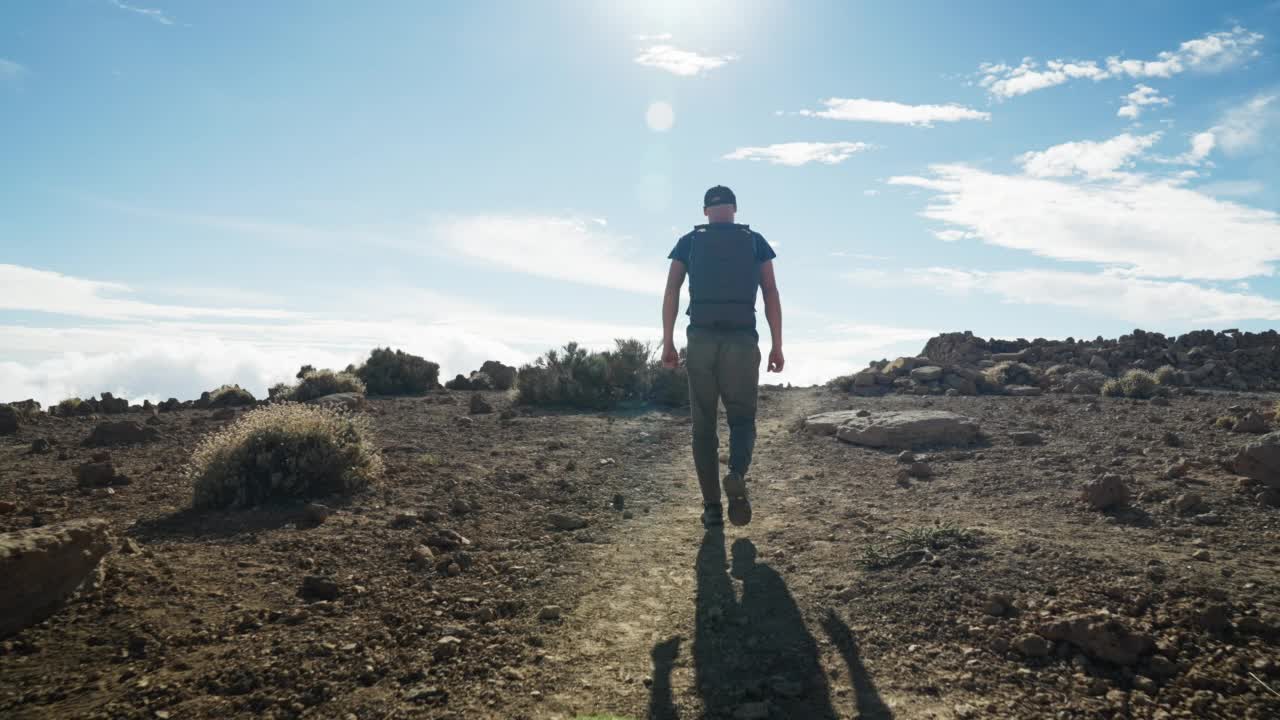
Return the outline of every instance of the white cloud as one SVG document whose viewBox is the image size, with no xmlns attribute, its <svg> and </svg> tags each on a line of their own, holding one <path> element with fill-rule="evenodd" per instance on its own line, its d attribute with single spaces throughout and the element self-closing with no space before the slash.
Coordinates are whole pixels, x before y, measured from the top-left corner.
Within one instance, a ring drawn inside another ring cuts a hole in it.
<svg viewBox="0 0 1280 720">
<path fill-rule="evenodd" d="M 164 11 L 159 9 L 147 8 L 127 4 L 119 0 L 109 0 L 117 8 L 141 15 L 161 24 L 168 25 L 173 25 L 174 21 L 166 15 Z"/>
<path fill-rule="evenodd" d="M 1240 105 L 1226 111 L 1211 131 L 1223 150 L 1231 154 L 1239 153 L 1254 148 L 1266 136 L 1265 132 L 1270 125 L 1280 119 L 1280 94 L 1261 94 Z"/>
<path fill-rule="evenodd" d="M 130 287 L 123 284 L 89 280 L 38 269 L 0 263 L 0 285 L 6 289 L 0 296 L 0 310 L 31 311 L 101 319 L 117 320 L 143 318 L 237 318 L 286 319 L 297 317 L 296 313 L 272 309 L 208 308 L 149 303 L 115 296 L 132 292 Z"/>
<path fill-rule="evenodd" d="M 26 68 L 22 65 L 14 61 L 8 60 L 4 58 L 0 58 L 0 79 L 17 79 L 26 73 Z"/>
<path fill-rule="evenodd" d="M 660 262 L 636 261 L 628 250 L 626 239 L 605 232 L 598 224 L 578 218 L 547 216 L 502 215 L 483 215 L 462 217 L 439 222 L 433 232 L 449 252 L 459 256 L 481 261 L 508 270 L 554 279 L 654 295 L 663 292 L 665 274 Z"/>
<path fill-rule="evenodd" d="M 649 67 L 660 69 L 679 76 L 696 76 L 723 66 L 737 58 L 731 55 L 713 56 L 702 55 L 696 52 L 680 49 L 671 45 L 659 44 L 644 49 L 635 59 L 636 63 Z"/>
<path fill-rule="evenodd" d="M 1261 182 L 1254 180 L 1244 180 L 1240 181 L 1219 181 L 1196 186 L 1196 190 L 1203 193 L 1219 197 L 1243 197 L 1257 195 L 1263 192 L 1265 187 Z"/>
<path fill-rule="evenodd" d="M 1048 61 L 1043 68 L 1028 57 L 1015 67 L 1004 64 L 983 64 L 979 70 L 982 77 L 980 85 L 996 98 L 1005 99 L 1064 84 L 1073 79 L 1090 79 L 1096 81 L 1109 76 L 1096 62 L 1071 62 L 1059 60 Z"/>
<path fill-rule="evenodd" d="M 1016 159 L 1028 175 L 1041 178 L 1064 177 L 1078 174 L 1090 179 L 1115 178 L 1121 169 L 1129 167 L 1136 158 L 1160 140 L 1161 132 L 1147 135 L 1133 135 L 1126 133 L 1102 142 L 1086 141 L 1070 142 L 1054 146 L 1042 151 L 1027 152 Z"/>
<path fill-rule="evenodd" d="M 1127 103 L 1118 110 L 1117 115 L 1124 118 L 1137 119 L 1141 114 L 1144 107 L 1155 105 L 1169 105 L 1171 101 L 1167 98 L 1160 96 L 1159 91 L 1144 84 L 1139 83 L 1134 86 L 1134 90 L 1124 97 Z"/>
<path fill-rule="evenodd" d="M 932 235 L 945 242 L 956 242 L 967 239 L 973 239 L 976 235 L 971 232 L 953 229 L 947 229 L 945 230 L 938 230 L 932 231 Z"/>
<path fill-rule="evenodd" d="M 873 197 L 879 195 L 880 191 L 877 189 L 871 188 L 873 189 L 867 189 L 863 190 L 863 195 L 869 197 Z"/>
<path fill-rule="evenodd" d="M 800 110 L 800 115 L 840 120 L 874 122 L 930 127 L 936 122 L 954 122 L 968 120 L 990 120 L 990 114 L 956 104 L 936 105 L 911 105 L 890 101 L 862 99 L 829 98 L 823 101 L 825 110 Z"/>
<path fill-rule="evenodd" d="M 723 159 L 740 160 L 764 160 L 774 164 L 790 166 L 799 166 L 814 162 L 832 165 L 841 163 L 857 153 L 870 149 L 870 144 L 859 142 L 791 142 L 759 147 L 749 147 L 739 148 L 723 156 Z"/>
<path fill-rule="evenodd" d="M 888 183 L 931 190 L 938 195 L 922 216 L 951 225 L 953 229 L 969 232 L 988 244 L 1031 252 L 1036 255 L 1059 260 L 1090 262 L 1125 270 L 1136 276 L 1215 280 L 1231 280 L 1274 273 L 1272 263 L 1280 259 L 1280 214 L 1221 200 L 1171 182 L 1132 177 L 1113 183 L 1079 183 L 989 172 L 962 165 L 934 165 L 928 177 L 892 177 Z"/>
<path fill-rule="evenodd" d="M 670 33 L 661 33 L 652 35 L 640 34 L 634 36 L 635 40 L 642 42 L 661 42 L 670 41 L 674 36 Z"/>
<path fill-rule="evenodd" d="M 1191 282 L 1139 279 L 1116 273 L 1094 273 L 1031 269 L 989 272 L 933 267 L 893 271 L 855 271 L 844 276 L 858 285 L 889 288 L 904 286 L 936 289 L 940 292 L 959 295 L 978 293 L 994 296 L 1006 303 L 1063 307 L 1142 325 L 1187 327 L 1196 324 L 1227 324 L 1245 320 L 1280 320 L 1280 302 L 1260 295 L 1224 291 Z"/>
<path fill-rule="evenodd" d="M 1126 59 L 1116 56 L 1108 57 L 1104 63 L 1091 60 L 1049 60 L 1043 66 L 1028 57 L 1017 66 L 987 63 L 979 66 L 980 84 L 996 99 L 1008 99 L 1079 79 L 1096 81 L 1122 77 L 1139 79 L 1156 77 L 1165 78 L 1191 70 L 1210 72 L 1225 70 L 1259 54 L 1256 46 L 1263 40 L 1263 35 L 1236 27 L 1229 31 L 1210 33 L 1202 37 L 1181 43 L 1177 50 L 1160 52 L 1155 60 Z"/>
</svg>

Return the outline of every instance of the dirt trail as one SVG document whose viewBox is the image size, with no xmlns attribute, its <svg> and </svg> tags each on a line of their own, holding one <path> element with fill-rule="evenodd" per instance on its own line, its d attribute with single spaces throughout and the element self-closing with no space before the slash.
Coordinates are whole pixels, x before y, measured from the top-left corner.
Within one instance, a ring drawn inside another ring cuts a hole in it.
<svg viewBox="0 0 1280 720">
<path fill-rule="evenodd" d="M 707 718 L 889 718 L 907 699 L 880 695 L 858 656 L 852 632 L 837 615 L 792 594 L 785 576 L 764 554 L 782 556 L 774 542 L 789 525 L 788 515 L 806 510 L 789 489 L 795 474 L 784 451 L 789 428 L 810 407 L 812 400 L 796 392 L 771 396 L 775 403 L 762 408 L 751 489 L 757 512 L 750 527 L 726 526 L 723 533 L 705 533 L 700 522 L 701 500 L 687 443 L 676 443 L 648 469 L 656 486 L 670 489 L 670 501 L 619 532 L 612 543 L 594 549 L 578 602 L 547 654 L 550 672 L 563 679 L 532 714 L 536 719 L 561 720 L 597 715 L 664 720 Z M 933 701 L 910 705 L 922 716 Z M 722 450 L 727 449 L 727 429 L 721 420 Z"/>
</svg>

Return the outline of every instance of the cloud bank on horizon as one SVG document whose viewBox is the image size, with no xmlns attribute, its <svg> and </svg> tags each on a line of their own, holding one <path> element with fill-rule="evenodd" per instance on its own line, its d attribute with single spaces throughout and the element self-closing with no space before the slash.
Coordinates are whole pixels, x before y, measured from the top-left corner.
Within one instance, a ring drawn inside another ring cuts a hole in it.
<svg viewBox="0 0 1280 720">
<path fill-rule="evenodd" d="M 383 40 L 364 47 L 367 67 L 353 69 L 282 37 L 246 40 L 235 63 L 196 41 L 181 49 L 155 44 L 159 33 L 195 39 L 223 32 L 237 13 L 191 6 L 177 23 L 165 4 L 110 2 L 85 15 L 95 34 L 86 56 L 116 57 L 124 46 L 141 48 L 136 63 L 102 69 L 39 44 L 0 35 L 0 104 L 20 110 L 0 149 L 16 160 L 0 191 L 0 400 L 56 400 L 106 391 L 133 398 L 188 397 L 230 381 L 260 393 L 305 365 L 344 367 L 380 345 L 402 348 L 441 363 L 443 375 L 469 372 L 490 358 L 519 364 L 572 339 L 599 348 L 625 336 L 656 343 L 667 250 L 700 215 L 701 190 L 722 182 L 738 189 L 742 217 L 778 245 L 789 366 L 780 382 L 820 383 L 878 358 L 918 352 L 930 335 L 952 330 L 1027 336 L 1120 334 L 1137 325 L 1169 332 L 1234 325 L 1258 330 L 1280 321 L 1280 142 L 1280 87 L 1272 38 L 1280 28 L 1280 12 L 1242 6 L 1230 21 L 1196 16 L 1169 30 L 1127 15 L 1096 34 L 1060 21 L 1053 39 L 1026 28 L 966 40 L 936 28 L 934 53 L 900 35 L 918 9 L 885 9 L 879 37 L 838 45 L 787 15 L 732 14 L 734 33 L 709 32 L 715 11 L 663 20 L 610 18 L 610 43 L 568 29 L 582 8 L 490 15 L 482 8 L 427 9 L 440 41 L 426 44 L 396 12 L 356 23 Z M 351 34 L 319 13 L 305 24 L 316 37 L 338 42 Z M 294 58 L 278 75 L 244 72 L 283 53 Z M 254 11 L 264 26 L 292 22 L 282 6 Z M 853 9 L 835 2 L 825 9 L 834 27 Z M 466 26 L 487 28 L 484 39 L 449 33 Z M 403 61 L 435 69 L 425 83 Z M 522 44 L 557 37 L 556 48 Z"/>
</svg>

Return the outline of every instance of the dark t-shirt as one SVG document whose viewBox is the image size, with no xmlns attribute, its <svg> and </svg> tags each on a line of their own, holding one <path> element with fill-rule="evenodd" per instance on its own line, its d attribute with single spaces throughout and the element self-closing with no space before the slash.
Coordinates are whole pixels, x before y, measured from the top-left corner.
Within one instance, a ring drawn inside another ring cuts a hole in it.
<svg viewBox="0 0 1280 720">
<path fill-rule="evenodd" d="M 681 261 L 687 268 L 689 264 L 691 246 L 693 233 L 688 233 L 680 238 L 667 258 Z M 775 251 L 761 234 L 755 231 L 751 231 L 755 245 L 754 251 L 757 262 L 761 263 L 772 260 L 776 257 Z"/>
</svg>

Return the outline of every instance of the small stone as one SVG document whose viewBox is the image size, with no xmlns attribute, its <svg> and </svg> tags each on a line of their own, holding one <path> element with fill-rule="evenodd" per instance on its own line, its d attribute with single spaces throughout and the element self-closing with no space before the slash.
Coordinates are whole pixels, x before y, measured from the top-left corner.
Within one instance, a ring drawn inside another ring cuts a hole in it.
<svg viewBox="0 0 1280 720">
<path fill-rule="evenodd" d="M 560 606 L 556 605 L 548 605 L 541 608 L 538 616 L 539 620 L 546 621 L 553 621 L 561 619 L 562 615 L 562 610 Z"/>
<path fill-rule="evenodd" d="M 1207 561 L 1211 560 L 1211 555 L 1209 551 L 1204 549 L 1193 551 L 1192 558 L 1199 561 Z"/>
<path fill-rule="evenodd" d="M 43 438 L 38 438 L 33 440 L 29 450 L 30 454 L 45 454 L 51 451 L 52 447 L 49 441 Z"/>
<path fill-rule="evenodd" d="M 17 507 L 16 503 L 9 501 L 0 501 L 0 515 L 12 513 L 16 511 Z"/>
<path fill-rule="evenodd" d="M 932 469 L 927 463 L 919 462 L 914 462 L 908 467 L 907 472 L 910 477 L 918 479 L 926 479 L 932 477 L 933 473 Z"/>
<path fill-rule="evenodd" d="M 332 510 L 327 506 L 317 503 L 307 503 L 303 508 L 304 517 L 307 522 L 313 525 L 318 525 L 323 523 L 330 517 Z"/>
<path fill-rule="evenodd" d="M 1204 503 L 1202 497 L 1197 493 L 1189 492 L 1178 495 L 1173 501 L 1173 506 L 1176 512 L 1180 514 L 1186 514 L 1191 513 L 1202 507 Z"/>
<path fill-rule="evenodd" d="M 768 720 L 769 716 L 769 708 L 767 703 L 763 702 L 749 702 L 737 706 L 733 711 L 732 716 L 734 720 Z"/>
<path fill-rule="evenodd" d="M 332 601 L 337 599 L 339 595 L 339 587 L 333 579 L 317 575 L 307 575 L 303 579 L 299 592 L 300 597 L 309 600 L 317 600 Z"/>
<path fill-rule="evenodd" d="M 450 635 L 446 635 L 438 640 L 433 653 L 433 657 L 437 660 L 442 660 L 451 658 L 456 656 L 461 648 L 462 642 L 460 638 Z"/>
<path fill-rule="evenodd" d="M 396 514 L 392 519 L 390 523 L 392 527 L 400 528 L 412 526 L 418 522 L 418 514 L 412 511 L 403 511 Z"/>
<path fill-rule="evenodd" d="M 1015 445 L 1023 446 L 1040 445 L 1044 442 L 1042 436 L 1038 433 L 1031 431 L 1016 431 L 1008 434 Z"/>
<path fill-rule="evenodd" d="M 1114 474 L 1106 474 L 1086 484 L 1082 489 L 1082 499 L 1096 510 L 1105 510 L 1124 505 L 1128 502 L 1129 494 L 1128 488 L 1119 476 Z"/>
<path fill-rule="evenodd" d="M 1039 635 L 1031 633 L 1018 636 L 1013 642 L 1013 647 L 1026 657 L 1033 658 L 1039 658 L 1047 656 L 1051 650 L 1051 645 L 1046 639 Z"/>
<path fill-rule="evenodd" d="M 119 552 L 123 554 L 141 554 L 142 549 L 138 542 L 132 538 L 126 538 L 120 542 Z"/>
<path fill-rule="evenodd" d="M 625 505 L 625 497 L 620 493 L 618 493 L 613 496 L 612 503 L 613 509 L 620 511 L 624 509 Z"/>
<path fill-rule="evenodd" d="M 409 560 L 420 567 L 431 567 L 434 563 L 434 554 L 430 547 L 423 545 L 418 545 L 412 552 Z"/>
<path fill-rule="evenodd" d="M 581 529 L 587 527 L 588 523 L 587 519 L 577 515 L 569 513 L 551 513 L 548 517 L 548 521 L 552 527 L 559 530 L 566 531 L 571 531 Z"/>
<path fill-rule="evenodd" d="M 1008 608 L 1005 602 L 1000 599 L 990 599 L 984 607 L 985 614 L 997 617 L 1003 616 L 1007 612 Z"/>
<path fill-rule="evenodd" d="M 487 414 L 493 412 L 493 408 L 480 393 L 473 393 L 470 398 L 469 411 L 472 414 Z"/>
<path fill-rule="evenodd" d="M 908 464 L 916 462 L 916 454 L 908 450 L 904 450 L 898 454 L 897 459 L 899 463 Z"/>
<path fill-rule="evenodd" d="M 465 499 L 459 498 L 455 498 L 451 501 L 450 508 L 451 512 L 458 515 L 464 515 L 472 511 L 472 507 Z"/>
<path fill-rule="evenodd" d="M 85 463 L 77 467 L 75 471 L 78 486 L 82 488 L 103 487 L 111 484 L 116 477 L 115 469 L 110 460 L 106 461 Z"/>
</svg>

